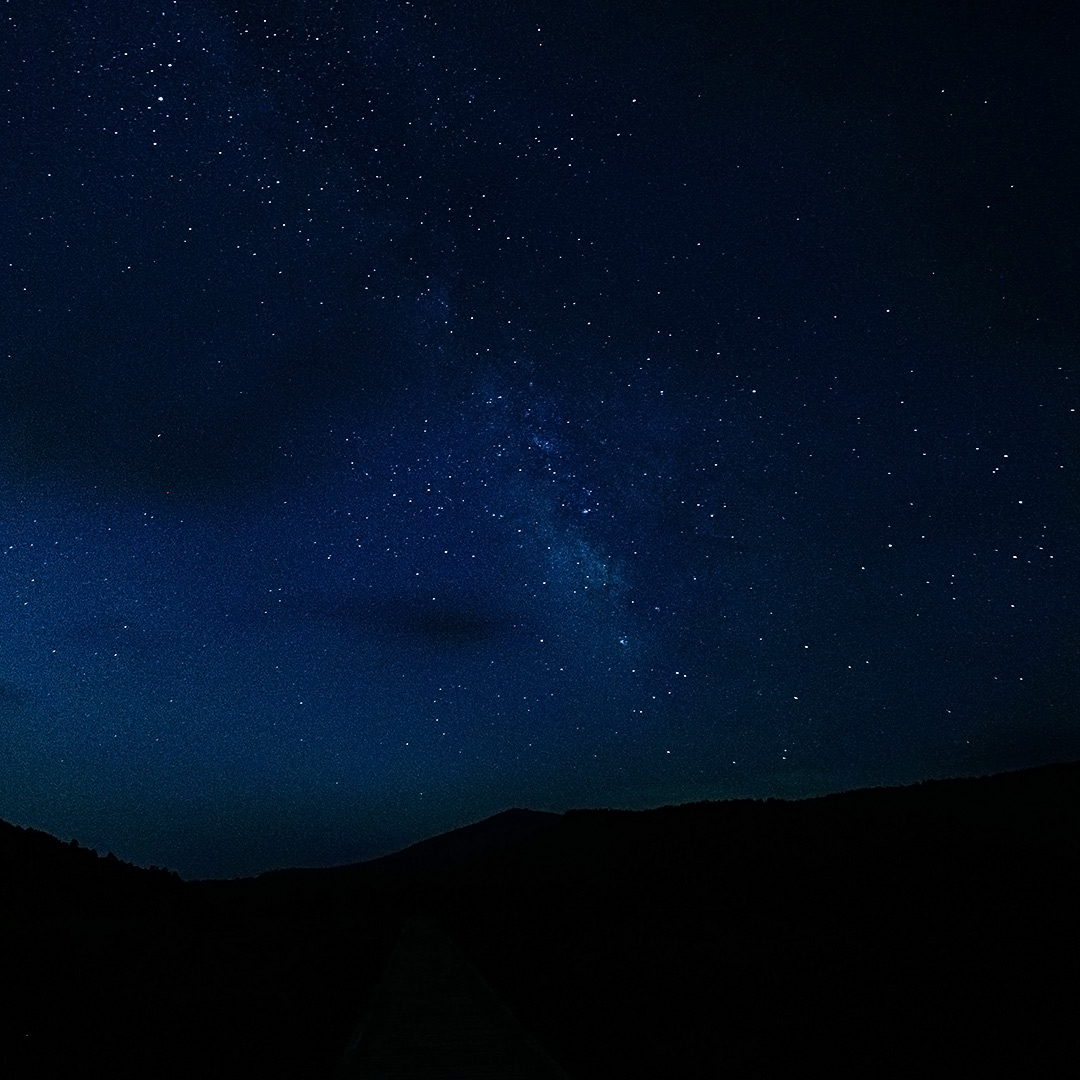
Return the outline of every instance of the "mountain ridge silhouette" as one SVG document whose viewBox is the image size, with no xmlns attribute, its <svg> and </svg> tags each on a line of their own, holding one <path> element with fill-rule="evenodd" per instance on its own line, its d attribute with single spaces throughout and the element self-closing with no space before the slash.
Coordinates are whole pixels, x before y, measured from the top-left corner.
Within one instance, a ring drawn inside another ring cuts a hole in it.
<svg viewBox="0 0 1080 1080">
<path fill-rule="evenodd" d="M 640 811 L 581 809 L 558 815 L 512 810 L 371 862 L 328 869 L 275 871 L 256 878 L 189 882 L 159 868 L 144 870 L 38 832 L 0 822 L 0 919 L 12 996 L 2 1015 L 0 1051 L 9 1076 L 40 1075 L 108 1061 L 110 1075 L 331 1075 L 369 1004 L 405 925 L 415 916 L 434 918 L 501 1001 L 574 1080 L 611 1076 L 752 1075 L 826 1065 L 835 1071 L 976 1068 L 1037 1071 L 1069 1051 L 1080 983 L 1079 909 L 1080 762 L 992 776 L 841 793 L 816 799 L 707 802 Z"/>
</svg>

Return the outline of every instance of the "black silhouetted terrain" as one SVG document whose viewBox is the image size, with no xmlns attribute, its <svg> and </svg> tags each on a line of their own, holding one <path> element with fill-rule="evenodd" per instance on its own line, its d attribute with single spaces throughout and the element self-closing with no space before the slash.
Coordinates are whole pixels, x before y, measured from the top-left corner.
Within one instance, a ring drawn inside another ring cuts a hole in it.
<svg viewBox="0 0 1080 1080">
<path fill-rule="evenodd" d="M 1078 859 L 1080 848 L 1080 765 L 1061 765 L 987 778 L 849 793 L 801 802 L 719 802 L 637 812 L 573 811 L 561 816 L 513 811 L 377 862 L 329 870 L 287 871 L 234 882 L 184 882 L 162 870 L 140 870 L 32 831 L 0 824 L 0 909 L 5 997 L 1 1057 L 5 1077 L 45 1075 L 331 1077 L 372 1002 L 383 971 L 411 915 L 434 921 L 524 1028 L 574 1080 L 618 1077 L 779 1075 L 820 1070 L 876 1076 L 961 1072 L 1035 1075 L 1077 1058 L 1080 973 Z"/>
</svg>

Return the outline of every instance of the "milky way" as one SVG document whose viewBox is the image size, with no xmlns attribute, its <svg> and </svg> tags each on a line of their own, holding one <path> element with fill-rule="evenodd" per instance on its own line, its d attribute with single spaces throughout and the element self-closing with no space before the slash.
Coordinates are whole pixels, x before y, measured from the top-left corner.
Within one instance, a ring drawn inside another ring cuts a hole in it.
<svg viewBox="0 0 1080 1080">
<path fill-rule="evenodd" d="M 134 14 L 113 3 L 10 17 L 5 35 L 0 395 L 0 731 L 0 815 L 139 861 L 209 876 L 363 859 L 508 807 L 639 806 L 740 795 L 787 796 L 999 769 L 1076 756 L 1076 326 L 1068 236 L 1076 226 L 1067 152 L 1078 124 L 1061 37 L 1049 16 L 1015 36 L 941 23 L 934 11 L 825 27 L 800 12 L 709 13 L 698 5 L 588 6 L 567 21 L 552 4 L 499 16 L 446 4 L 219 5 L 207 1 Z"/>
</svg>

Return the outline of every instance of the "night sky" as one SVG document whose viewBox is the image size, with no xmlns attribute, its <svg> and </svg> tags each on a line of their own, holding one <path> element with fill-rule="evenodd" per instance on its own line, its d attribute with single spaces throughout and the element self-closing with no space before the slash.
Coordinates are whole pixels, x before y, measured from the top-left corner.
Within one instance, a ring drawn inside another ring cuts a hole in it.
<svg viewBox="0 0 1080 1080">
<path fill-rule="evenodd" d="M 802 796 L 867 785 L 982 773 L 1080 756 L 1078 591 L 1079 89 L 1071 5 L 838 5 L 749 2 L 278 2 L 12 0 L 0 18 L 0 817 L 191 877 L 365 860 L 507 808 L 638 807 L 740 796 Z"/>
</svg>

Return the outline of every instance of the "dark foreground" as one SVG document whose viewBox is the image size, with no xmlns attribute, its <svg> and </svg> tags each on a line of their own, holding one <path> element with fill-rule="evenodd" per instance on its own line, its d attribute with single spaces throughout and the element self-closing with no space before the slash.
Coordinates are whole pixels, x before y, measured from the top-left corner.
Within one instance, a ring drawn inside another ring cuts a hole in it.
<svg viewBox="0 0 1080 1080">
<path fill-rule="evenodd" d="M 1080 1057 L 1080 939 L 1079 934 L 1080 766 L 1067 764 L 996 777 L 854 793 L 799 803 L 759 802 L 708 803 L 646 812 L 580 811 L 558 816 L 515 811 L 375 863 L 334 870 L 287 871 L 236 882 L 186 883 L 163 871 L 141 870 L 0 822 L 0 944 L 5 983 L 0 1056 L 8 1078 L 106 1071 L 112 1077 L 332 1077 L 364 1019 L 386 1011 L 386 966 L 411 915 L 447 938 L 518 1028 L 573 1080 L 619 1077 L 772 1075 L 813 1069 L 881 1075 L 945 1071 L 1036 1074 Z"/>
</svg>

